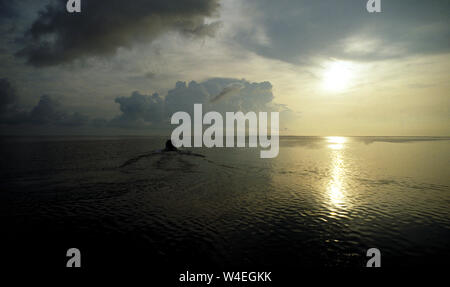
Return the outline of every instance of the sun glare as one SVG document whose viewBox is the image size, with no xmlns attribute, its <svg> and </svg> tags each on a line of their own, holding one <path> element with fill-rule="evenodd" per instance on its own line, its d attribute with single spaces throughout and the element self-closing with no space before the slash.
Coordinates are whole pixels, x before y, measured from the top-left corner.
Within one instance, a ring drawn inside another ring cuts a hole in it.
<svg viewBox="0 0 450 287">
<path fill-rule="evenodd" d="M 330 137 L 326 137 L 327 142 L 329 143 L 328 146 L 331 149 L 335 150 L 339 150 L 344 148 L 344 145 L 347 141 L 348 140 L 344 137 L 332 136 L 328 136 Z"/>
<path fill-rule="evenodd" d="M 348 88 L 351 83 L 353 75 L 352 68 L 352 64 L 348 62 L 340 61 L 334 61 L 326 64 L 325 69 L 323 75 L 323 87 L 326 91 L 331 92 L 343 92 Z"/>
</svg>

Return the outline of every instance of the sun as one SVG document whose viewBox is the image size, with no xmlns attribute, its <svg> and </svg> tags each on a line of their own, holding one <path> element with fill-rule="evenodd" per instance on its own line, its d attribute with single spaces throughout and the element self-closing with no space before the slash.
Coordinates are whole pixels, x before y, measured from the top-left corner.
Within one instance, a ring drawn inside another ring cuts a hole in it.
<svg viewBox="0 0 450 287">
<path fill-rule="evenodd" d="M 346 90 L 350 85 L 353 77 L 352 64 L 348 62 L 342 61 L 333 61 L 325 64 L 325 69 L 323 75 L 323 82 L 322 84 L 324 89 L 329 92 L 342 92 Z"/>
</svg>

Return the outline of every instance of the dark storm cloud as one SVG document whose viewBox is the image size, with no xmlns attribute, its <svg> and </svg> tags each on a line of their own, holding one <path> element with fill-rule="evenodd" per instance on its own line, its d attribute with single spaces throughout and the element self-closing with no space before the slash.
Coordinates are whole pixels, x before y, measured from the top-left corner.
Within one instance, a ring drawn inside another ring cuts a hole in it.
<svg viewBox="0 0 450 287">
<path fill-rule="evenodd" d="M 37 105 L 29 111 L 25 111 L 18 106 L 18 96 L 15 87 L 10 83 L 8 79 L 4 78 L 0 80 L 0 124 L 15 125 L 19 124 L 42 125 L 75 126 L 81 126 L 86 124 L 89 120 L 87 117 L 77 112 L 72 113 L 67 111 L 63 108 L 58 100 L 48 95 L 42 95 Z"/>
<path fill-rule="evenodd" d="M 80 126 L 86 124 L 88 121 L 87 117 L 79 113 L 70 113 L 62 109 L 61 105 L 59 101 L 47 95 L 42 95 L 38 103 L 31 111 L 29 115 L 26 119 L 27 123 L 42 125 L 44 124 L 49 125 L 76 126 Z"/>
<path fill-rule="evenodd" d="M 55 122 L 63 118 L 63 113 L 60 109 L 60 104 L 58 101 L 47 95 L 42 95 L 38 103 L 32 110 L 30 114 L 30 119 L 32 123 L 39 124 L 46 124 L 50 123 Z"/>
<path fill-rule="evenodd" d="M 16 91 L 12 84 L 10 83 L 8 79 L 4 78 L 0 78 L 0 112 L 4 112 L 11 109 L 11 108 L 17 104 L 17 98 Z"/>
<path fill-rule="evenodd" d="M 11 84 L 9 80 L 5 78 L 1 78 L 0 81 L 0 124 L 14 124 L 23 122 L 26 118 L 28 114 L 20 109 L 18 106 L 18 96 L 15 87 Z"/>
<path fill-rule="evenodd" d="M 1 24 L 2 20 L 15 17 L 17 14 L 16 8 L 14 4 L 14 1 L 8 0 L 0 0 L 0 22 Z"/>
<path fill-rule="evenodd" d="M 205 17 L 213 16 L 217 13 L 218 5 L 218 0 L 135 0 L 131 1 L 111 0 L 82 1 L 82 13 L 66 13 L 66 0 L 59 0 L 51 2 L 40 14 L 24 37 L 25 47 L 17 54 L 26 58 L 29 64 L 36 66 L 48 66 L 71 62 L 76 59 L 83 57 L 113 55 L 119 47 L 129 47 L 135 42 L 151 41 L 163 33 L 169 31 L 177 31 L 184 34 L 197 36 L 212 35 L 217 23 L 205 24 Z"/>
<path fill-rule="evenodd" d="M 238 41 L 248 48 L 266 57 L 279 59 L 290 62 L 306 62 L 313 56 L 344 58 L 355 60 L 367 61 L 408 56 L 415 54 L 450 52 L 450 1 L 446 0 L 427 1 L 413 0 L 382 1 L 382 13 L 367 13 L 366 8 L 367 0 L 346 0 L 342 1 L 328 0 L 317 1 L 307 0 L 283 0 L 279 1 L 263 0 L 257 0 L 249 2 L 252 9 L 259 12 L 255 18 L 256 24 L 253 26 L 265 32 L 265 41 L 259 41 L 254 28 L 249 29 L 243 26 L 237 34 Z"/>
</svg>

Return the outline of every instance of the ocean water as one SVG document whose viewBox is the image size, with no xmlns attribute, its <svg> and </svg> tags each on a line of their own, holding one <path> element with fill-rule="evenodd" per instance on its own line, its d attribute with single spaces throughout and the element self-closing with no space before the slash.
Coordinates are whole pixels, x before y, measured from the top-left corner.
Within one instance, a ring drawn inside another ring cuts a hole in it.
<svg viewBox="0 0 450 287">
<path fill-rule="evenodd" d="M 382 266 L 395 267 L 438 266 L 450 256 L 450 138 L 366 137 L 281 137 L 279 157 L 261 160 L 258 148 L 198 148 L 190 150 L 205 157 L 171 153 L 151 154 L 164 146 L 165 137 L 19 137 L 0 139 L 1 169 L 0 213 L 2 224 L 3 258 L 10 267 L 29 266 L 65 267 L 67 248 L 75 247 L 81 249 L 84 266 L 95 268 L 106 267 L 153 266 L 154 270 L 172 268 L 184 269 L 207 268 L 224 269 L 249 267 L 270 270 L 284 266 L 362 268 L 368 259 L 365 252 L 373 246 L 381 251 Z"/>
</svg>

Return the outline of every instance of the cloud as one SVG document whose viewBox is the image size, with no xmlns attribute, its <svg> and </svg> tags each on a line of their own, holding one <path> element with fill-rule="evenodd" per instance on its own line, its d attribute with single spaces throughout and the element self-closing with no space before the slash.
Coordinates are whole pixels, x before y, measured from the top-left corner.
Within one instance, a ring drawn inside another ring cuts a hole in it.
<svg viewBox="0 0 450 287">
<path fill-rule="evenodd" d="M 88 117 L 77 112 L 71 113 L 63 109 L 59 101 L 56 99 L 48 95 L 42 95 L 37 105 L 30 111 L 26 111 L 20 108 L 18 104 L 18 96 L 15 88 L 5 77 L 0 80 L 0 124 L 13 125 L 21 124 L 65 126 L 82 126 L 88 123 L 89 121 Z"/>
<path fill-rule="evenodd" d="M 13 18 L 18 15 L 14 5 L 13 1 L 9 0 L 0 0 L 0 23 L 5 19 Z"/>
<path fill-rule="evenodd" d="M 156 93 L 152 95 L 143 95 L 136 91 L 128 97 L 119 97 L 115 99 L 115 102 L 119 104 L 122 114 L 112 120 L 109 125 L 121 127 L 145 127 L 148 123 L 156 124 L 161 122 L 166 119 L 164 112 L 164 103 L 162 98 Z"/>
<path fill-rule="evenodd" d="M 205 18 L 216 16 L 219 7 L 218 0 L 190 0 L 186 1 L 174 0 L 156 0 L 152 1 L 142 0 L 125 1 L 121 0 L 106 0 L 82 1 L 82 13 L 66 13 L 66 0 L 55 0 L 45 7 L 24 36 L 25 46 L 16 55 L 25 57 L 28 63 L 34 66 L 49 66 L 72 62 L 77 59 L 88 57 L 113 55 L 121 47 L 128 47 L 137 42 L 150 42 L 160 35 L 169 31 L 176 31 L 186 35 L 202 36 L 213 35 L 214 31 L 218 26 L 218 22 L 206 23 Z"/>
<path fill-rule="evenodd" d="M 274 97 L 272 91 L 272 86 L 270 82 L 251 83 L 243 79 L 242 80 L 230 78 L 212 78 L 202 82 L 192 81 L 188 83 L 180 81 L 176 83 L 175 87 L 168 92 L 164 99 L 157 94 L 149 95 L 143 95 L 138 92 L 133 92 L 131 96 L 127 97 L 120 97 L 115 100 L 120 106 L 122 114 L 105 124 L 116 127 L 139 128 L 152 128 L 171 129 L 169 122 L 172 114 L 179 111 L 183 111 L 189 113 L 193 119 L 193 106 L 198 103 L 202 104 L 204 114 L 210 111 L 215 111 L 221 113 L 224 117 L 226 112 L 234 112 L 241 111 L 245 113 L 252 111 L 253 112 L 279 112 L 280 118 L 280 131 L 291 131 L 301 114 L 292 110 L 285 105 L 279 104 L 273 102 Z M 99 121 L 102 125 L 106 122 Z"/>
<path fill-rule="evenodd" d="M 21 110 L 18 105 L 18 96 L 15 88 L 10 82 L 7 78 L 0 78 L 0 123 L 9 124 L 13 124 L 23 122 L 27 115 L 27 113 Z"/>
<path fill-rule="evenodd" d="M 192 81 L 188 83 L 180 81 L 176 83 L 175 87 L 168 91 L 167 95 L 163 98 L 157 94 L 149 95 L 144 95 L 134 91 L 129 97 L 119 97 L 114 101 L 120 105 L 121 114 L 109 122 L 109 126 L 126 127 L 135 127 L 164 126 L 169 127 L 170 118 L 172 114 L 178 111 L 185 111 L 193 116 L 193 108 L 194 104 L 199 103 L 203 104 L 203 109 L 204 113 L 211 110 L 223 113 L 230 111 L 241 111 L 245 112 L 252 111 L 270 111 L 281 108 L 272 103 L 273 97 L 272 90 L 272 86 L 269 82 L 251 83 L 245 80 L 225 78 L 214 78 L 201 82 Z M 225 96 L 233 92 L 233 97 L 227 97 Z"/>
<path fill-rule="evenodd" d="M 245 80 L 234 79 L 230 78 L 212 78 L 200 83 L 192 81 L 188 85 L 184 82 L 178 82 L 175 88 L 169 91 L 165 99 L 166 109 L 169 114 L 180 111 L 192 112 L 194 103 L 202 103 L 204 111 L 211 110 L 220 112 L 239 111 L 245 112 L 252 111 L 267 111 L 269 104 L 273 101 L 272 86 L 269 82 L 251 83 Z M 233 93 L 233 97 L 226 97 L 229 93 Z M 218 96 L 222 100 L 218 101 Z"/>
<path fill-rule="evenodd" d="M 216 111 L 220 113 L 241 111 L 245 113 L 251 111 L 256 112 L 263 111 L 267 112 L 274 111 L 280 112 L 280 125 L 283 130 L 299 116 L 287 107 L 273 102 L 272 85 L 268 82 L 252 83 L 243 79 L 221 78 L 213 78 L 202 82 L 192 81 L 188 83 L 179 81 L 174 88 L 168 91 L 166 96 L 162 97 L 157 93 L 146 95 L 136 91 L 129 96 L 116 97 L 115 102 L 119 105 L 120 114 L 111 119 L 107 119 L 95 117 L 92 119 L 78 112 L 71 112 L 64 108 L 57 99 L 48 95 L 42 95 L 37 105 L 29 111 L 24 111 L 17 108 L 17 96 L 14 88 L 7 79 L 0 79 L 1 110 L 7 111 L 8 116 L 1 116 L 0 124 L 12 125 L 17 124 L 48 126 L 79 127 L 85 126 L 99 128 L 118 128 L 160 130 L 166 130 L 171 128 L 170 121 L 172 114 L 178 111 L 188 112 L 193 118 L 193 106 L 197 103 L 203 104 L 203 113 L 210 111 Z"/>
<path fill-rule="evenodd" d="M 14 88 L 7 78 L 0 78 L 0 112 L 4 113 L 5 112 L 12 109 L 17 103 L 17 97 L 15 88 Z"/>
<path fill-rule="evenodd" d="M 348 0 L 340 1 L 302 1 L 294 0 L 290 1 L 250 0 L 247 4 L 247 9 L 259 12 L 253 14 L 253 25 L 249 27 L 243 26 L 236 31 L 235 38 L 243 46 L 265 57 L 277 59 L 293 63 L 302 63 L 310 61 L 313 57 L 330 57 L 361 61 L 372 61 L 403 57 L 418 54 L 429 54 L 450 52 L 450 19 L 448 15 L 450 4 L 448 0 L 424 1 L 416 0 L 382 1 L 382 13 L 367 13 L 365 0 L 357 1 Z M 267 39 L 262 43 L 253 36 L 255 32 L 255 26 L 261 34 Z"/>
<path fill-rule="evenodd" d="M 88 122 L 88 118 L 78 112 L 70 113 L 62 109 L 60 102 L 56 99 L 47 95 L 42 95 L 38 103 L 31 111 L 25 122 L 37 125 L 51 125 L 74 126 L 82 126 Z"/>
<path fill-rule="evenodd" d="M 239 84 L 233 84 L 235 85 L 228 86 L 223 89 L 217 96 L 212 99 L 211 100 L 212 103 L 217 101 L 223 98 L 228 95 L 231 95 L 243 88 L 243 86 Z"/>
<path fill-rule="evenodd" d="M 37 105 L 32 110 L 30 113 L 30 121 L 35 124 L 45 124 L 58 122 L 59 120 L 63 118 L 63 113 L 60 109 L 60 104 L 58 101 L 47 95 L 42 95 Z"/>
</svg>

